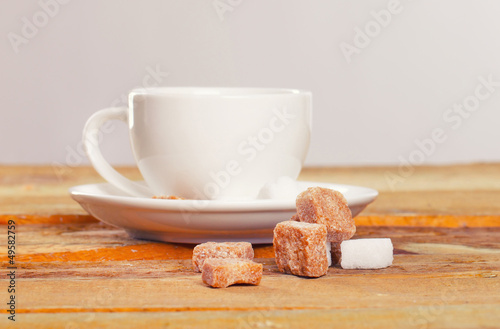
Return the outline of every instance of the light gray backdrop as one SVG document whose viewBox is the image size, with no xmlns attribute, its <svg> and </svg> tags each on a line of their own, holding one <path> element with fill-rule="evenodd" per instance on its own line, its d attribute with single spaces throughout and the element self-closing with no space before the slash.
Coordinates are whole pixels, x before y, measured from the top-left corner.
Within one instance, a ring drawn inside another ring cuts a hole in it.
<svg viewBox="0 0 500 329">
<path fill-rule="evenodd" d="M 493 0 L 380 0 L 375 1 L 223 0 L 160 0 L 126 1 L 71 0 L 13 1 L 3 0 L 0 13 L 1 52 L 0 71 L 0 164 L 24 163 L 69 166 L 87 164 L 79 143 L 84 122 L 94 112 L 107 106 L 123 104 L 123 96 L 132 88 L 145 85 L 288 87 L 312 90 L 314 97 L 314 129 L 307 165 L 351 165 L 444 163 L 500 160 L 500 15 L 500 2 Z M 104 154 L 113 164 L 131 164 L 133 160 L 127 140 L 126 126 L 117 123 L 113 132 L 106 135 L 103 144 Z"/>
</svg>

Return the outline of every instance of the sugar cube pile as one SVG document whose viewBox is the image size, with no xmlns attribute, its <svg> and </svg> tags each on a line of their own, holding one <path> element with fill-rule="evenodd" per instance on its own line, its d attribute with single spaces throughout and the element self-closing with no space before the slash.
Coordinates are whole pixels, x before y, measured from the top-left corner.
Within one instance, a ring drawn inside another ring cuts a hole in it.
<svg viewBox="0 0 500 329">
<path fill-rule="evenodd" d="M 349 240 L 356 233 L 356 227 L 346 199 L 340 192 L 320 187 L 313 187 L 299 193 L 296 199 L 297 212 L 290 220 L 281 222 L 276 225 L 273 232 L 273 245 L 277 267 L 280 272 L 301 276 L 317 278 L 327 274 L 329 266 L 340 264 L 343 269 L 381 269 L 393 264 L 393 246 L 390 238 L 376 238 Z M 194 272 L 202 272 L 202 281 L 209 286 L 217 288 L 224 288 L 234 284 L 242 284 L 259 285 L 263 272 L 263 265 L 253 261 L 254 253 L 251 243 L 246 242 L 207 242 L 194 247 L 192 259 Z M 263 189 L 263 197 L 277 197 L 278 185 L 288 185 L 293 194 L 295 187 L 289 179 L 282 179 Z"/>
<path fill-rule="evenodd" d="M 343 269 L 378 269 L 387 267 L 393 264 L 393 245 L 391 239 L 387 238 L 370 238 L 366 239 L 346 240 L 341 243 L 341 260 L 340 264 Z"/>
</svg>

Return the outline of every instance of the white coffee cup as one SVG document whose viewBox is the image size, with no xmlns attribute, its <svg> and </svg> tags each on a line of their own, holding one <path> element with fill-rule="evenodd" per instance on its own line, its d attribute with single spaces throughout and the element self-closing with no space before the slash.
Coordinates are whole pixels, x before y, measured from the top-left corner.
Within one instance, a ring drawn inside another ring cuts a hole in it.
<svg viewBox="0 0 500 329">
<path fill-rule="evenodd" d="M 132 196 L 149 197 L 156 195 L 173 195 L 191 199 L 255 199 L 261 188 L 267 183 L 282 176 L 297 178 L 303 164 L 310 141 L 312 109 L 311 92 L 289 89 L 249 88 L 223 88 L 165 87 L 132 90 L 129 95 L 129 107 L 108 108 L 97 112 L 88 119 L 83 134 L 83 140 L 90 161 L 99 174 L 110 183 Z M 132 150 L 137 164 L 146 184 L 131 181 L 117 172 L 102 156 L 98 143 L 99 128 L 108 120 L 120 120 L 128 123 Z"/>
</svg>

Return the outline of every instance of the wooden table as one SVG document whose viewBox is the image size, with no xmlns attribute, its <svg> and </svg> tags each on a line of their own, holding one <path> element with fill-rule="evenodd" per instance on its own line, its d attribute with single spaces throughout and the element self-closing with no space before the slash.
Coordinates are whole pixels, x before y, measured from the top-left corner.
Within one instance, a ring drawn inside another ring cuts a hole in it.
<svg viewBox="0 0 500 329">
<path fill-rule="evenodd" d="M 264 263 L 264 276 L 259 286 L 235 286 L 225 289 L 212 289 L 204 285 L 199 274 L 192 271 L 190 260 L 193 246 L 132 240 L 122 230 L 104 224 L 87 215 L 68 195 L 67 188 L 73 185 L 103 181 L 90 167 L 74 168 L 66 166 L 38 167 L 0 167 L 0 206 L 2 274 L 0 327 L 35 328 L 211 328 L 313 328 L 317 327 L 410 328 L 471 328 L 500 326 L 500 164 L 477 164 L 437 167 L 420 167 L 409 173 L 395 167 L 357 168 L 307 168 L 300 179 L 352 184 L 373 187 L 380 191 L 380 197 L 356 219 L 358 229 L 356 237 L 390 237 L 395 245 L 394 266 L 379 270 L 343 270 L 338 267 L 331 268 L 326 276 L 316 279 L 307 279 L 279 273 L 274 262 L 272 245 L 255 246 L 256 261 Z M 6 276 L 10 271 L 7 245 L 8 221 L 14 221 L 16 228 L 15 282 L 16 322 L 8 321 L 9 283 Z M 135 179 L 140 179 L 137 170 L 122 167 L 121 172 Z"/>
</svg>

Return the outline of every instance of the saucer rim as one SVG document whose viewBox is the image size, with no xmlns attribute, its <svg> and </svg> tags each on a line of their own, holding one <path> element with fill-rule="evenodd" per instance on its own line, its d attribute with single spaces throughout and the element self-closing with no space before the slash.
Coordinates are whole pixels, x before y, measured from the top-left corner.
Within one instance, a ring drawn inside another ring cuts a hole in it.
<svg viewBox="0 0 500 329">
<path fill-rule="evenodd" d="M 91 187 L 102 186 L 112 186 L 112 183 L 101 183 L 85 184 L 73 186 L 68 189 L 70 196 L 79 203 L 84 202 L 89 203 L 84 199 L 90 199 L 94 202 L 144 208 L 155 210 L 171 211 L 208 212 L 239 212 L 278 211 L 291 210 L 296 209 L 295 200 L 283 199 L 264 199 L 240 200 L 169 200 L 130 196 L 106 194 L 101 194 L 82 191 Z M 326 182 L 308 181 L 298 181 L 296 182 L 311 186 L 321 186 L 334 189 L 335 190 L 339 189 L 356 190 L 355 195 L 346 197 L 350 208 L 362 204 L 368 205 L 373 202 L 379 194 L 377 190 L 367 187 L 345 184 L 339 184 Z"/>
</svg>

